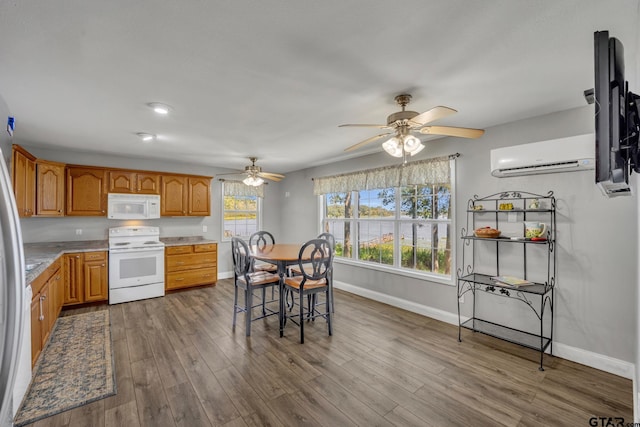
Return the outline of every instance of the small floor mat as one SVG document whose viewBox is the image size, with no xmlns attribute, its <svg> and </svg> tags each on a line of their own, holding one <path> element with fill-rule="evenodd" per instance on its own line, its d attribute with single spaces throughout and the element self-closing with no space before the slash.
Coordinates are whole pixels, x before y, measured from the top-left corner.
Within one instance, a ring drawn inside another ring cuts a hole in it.
<svg viewBox="0 0 640 427">
<path fill-rule="evenodd" d="M 34 374 L 28 391 L 14 420 L 15 427 L 19 427 L 93 401 L 116 394 L 115 376 L 110 327 L 109 309 L 58 318 L 48 343 L 34 368 Z"/>
</svg>

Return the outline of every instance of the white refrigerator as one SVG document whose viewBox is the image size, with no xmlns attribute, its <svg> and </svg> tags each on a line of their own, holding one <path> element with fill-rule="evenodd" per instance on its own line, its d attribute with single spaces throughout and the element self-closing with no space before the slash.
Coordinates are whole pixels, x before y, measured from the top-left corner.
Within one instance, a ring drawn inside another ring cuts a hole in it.
<svg viewBox="0 0 640 427">
<path fill-rule="evenodd" d="M 13 417 L 16 407 L 14 389 L 20 358 L 26 358 L 21 350 L 25 325 L 25 295 L 27 291 L 25 287 L 25 264 L 20 225 L 10 178 L 1 150 L 0 151 L 0 427 L 11 426 Z"/>
</svg>

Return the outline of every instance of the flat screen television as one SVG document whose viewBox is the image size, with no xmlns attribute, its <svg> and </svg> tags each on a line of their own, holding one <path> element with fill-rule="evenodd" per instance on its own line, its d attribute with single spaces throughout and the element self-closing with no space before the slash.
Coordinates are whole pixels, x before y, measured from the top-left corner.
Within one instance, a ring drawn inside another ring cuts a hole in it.
<svg viewBox="0 0 640 427">
<path fill-rule="evenodd" d="M 596 182 L 606 196 L 630 195 L 629 177 L 630 171 L 640 172 L 638 149 L 638 96 L 628 90 L 628 84 L 625 79 L 624 50 L 622 43 L 614 37 L 609 37 L 608 31 L 599 31 L 594 33 L 595 86 L 593 94 L 595 98 L 595 134 Z"/>
</svg>

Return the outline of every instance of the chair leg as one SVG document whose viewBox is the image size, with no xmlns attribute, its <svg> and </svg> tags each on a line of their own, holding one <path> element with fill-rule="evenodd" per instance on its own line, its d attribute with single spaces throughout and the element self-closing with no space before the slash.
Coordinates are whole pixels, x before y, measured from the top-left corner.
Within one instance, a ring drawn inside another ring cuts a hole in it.
<svg viewBox="0 0 640 427">
<path fill-rule="evenodd" d="M 299 321 L 300 319 L 300 343 L 303 344 L 304 342 L 304 311 L 304 296 L 302 291 L 299 292 L 300 298 L 300 303 L 299 307 L 300 315 Z"/>
<path fill-rule="evenodd" d="M 266 288 L 263 287 L 262 290 L 262 313 L 264 317 L 266 314 L 265 306 L 266 292 Z"/>
<path fill-rule="evenodd" d="M 329 292 L 331 296 L 331 312 L 334 313 L 335 313 L 333 291 L 333 283 L 332 272 L 331 275 L 329 279 Z"/>
<path fill-rule="evenodd" d="M 332 334 L 332 311 L 331 307 L 333 306 L 333 298 L 332 294 L 331 289 L 330 287 L 327 287 L 326 296 L 326 312 L 328 331 L 328 335 L 331 336 Z"/>
<path fill-rule="evenodd" d="M 245 307 L 246 311 L 245 312 L 246 332 L 246 336 L 250 336 L 251 331 L 252 303 L 252 290 L 250 286 L 247 286 L 245 293 Z"/>
<path fill-rule="evenodd" d="M 238 296 L 238 287 L 234 282 L 234 296 L 233 315 L 232 325 L 235 329 L 236 322 L 237 310 L 238 304 L 237 306 Z"/>
</svg>

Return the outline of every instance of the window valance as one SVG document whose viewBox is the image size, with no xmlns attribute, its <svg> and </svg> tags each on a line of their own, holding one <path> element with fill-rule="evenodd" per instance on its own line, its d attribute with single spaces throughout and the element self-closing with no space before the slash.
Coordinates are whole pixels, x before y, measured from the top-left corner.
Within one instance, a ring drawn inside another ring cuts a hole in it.
<svg viewBox="0 0 640 427">
<path fill-rule="evenodd" d="M 396 165 L 319 178 L 314 178 L 314 195 L 382 188 L 399 187 L 418 184 L 422 185 L 429 184 L 445 184 L 450 182 L 450 162 L 460 155 L 446 156 L 408 163 L 403 165 Z"/>
<path fill-rule="evenodd" d="M 256 186 L 249 186 L 239 181 L 235 181 L 223 180 L 224 196 L 255 196 L 259 197 L 264 198 L 264 185 Z"/>
</svg>

